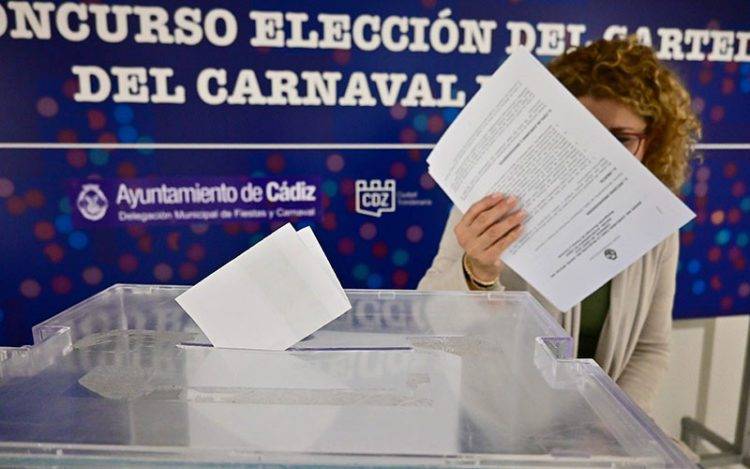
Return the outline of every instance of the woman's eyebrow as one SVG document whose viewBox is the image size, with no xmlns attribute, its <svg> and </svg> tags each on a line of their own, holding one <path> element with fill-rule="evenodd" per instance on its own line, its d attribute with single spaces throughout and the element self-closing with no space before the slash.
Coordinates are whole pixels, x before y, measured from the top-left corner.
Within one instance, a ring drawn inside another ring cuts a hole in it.
<svg viewBox="0 0 750 469">
<path fill-rule="evenodd" d="M 634 127 L 610 127 L 607 129 L 611 132 L 618 132 L 616 131 L 626 132 L 639 133 L 644 131 L 646 129 L 642 130 L 639 130 Z"/>
</svg>

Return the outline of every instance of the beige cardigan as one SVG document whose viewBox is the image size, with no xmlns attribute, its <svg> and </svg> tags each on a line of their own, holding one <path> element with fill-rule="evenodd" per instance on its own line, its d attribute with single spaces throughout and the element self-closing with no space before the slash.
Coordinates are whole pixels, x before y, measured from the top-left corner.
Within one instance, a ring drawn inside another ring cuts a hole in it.
<svg viewBox="0 0 750 469">
<path fill-rule="evenodd" d="M 610 308 L 605 320 L 595 355 L 595 360 L 603 369 L 644 411 L 649 412 L 668 363 L 673 301 L 675 291 L 679 241 L 678 234 L 674 233 L 647 253 L 612 280 Z M 452 230 L 463 214 L 454 207 L 449 216 L 436 257 L 417 287 L 421 290 L 468 290 L 463 271 L 462 262 L 463 250 L 459 245 Z M 553 306 L 513 271 L 506 266 L 501 274 L 498 290 L 529 291 L 559 321 L 574 340 L 574 349 L 577 350 L 580 325 L 580 304 L 576 305 L 568 314 L 564 314 Z"/>
</svg>

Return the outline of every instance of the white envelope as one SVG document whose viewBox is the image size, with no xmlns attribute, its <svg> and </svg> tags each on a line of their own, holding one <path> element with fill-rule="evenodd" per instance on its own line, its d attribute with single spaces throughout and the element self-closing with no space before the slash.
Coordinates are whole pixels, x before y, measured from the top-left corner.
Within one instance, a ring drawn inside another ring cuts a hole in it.
<svg viewBox="0 0 750 469">
<path fill-rule="evenodd" d="M 215 347 L 273 350 L 284 350 L 339 316 L 352 307 L 315 236 L 309 228 L 297 233 L 290 224 L 286 224 L 176 298 L 181 307 L 189 314 Z"/>
</svg>

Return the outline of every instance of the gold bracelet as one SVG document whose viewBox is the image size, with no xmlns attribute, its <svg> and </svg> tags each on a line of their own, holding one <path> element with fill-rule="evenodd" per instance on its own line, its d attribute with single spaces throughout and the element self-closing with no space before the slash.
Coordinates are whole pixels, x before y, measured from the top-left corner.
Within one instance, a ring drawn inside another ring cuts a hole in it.
<svg viewBox="0 0 750 469">
<path fill-rule="evenodd" d="M 472 270 L 469 263 L 468 256 L 464 253 L 462 261 L 464 272 L 470 281 L 478 287 L 484 289 L 488 289 L 493 287 L 497 284 L 499 280 L 499 276 L 495 277 L 491 282 L 487 282 L 477 279 Z"/>
</svg>

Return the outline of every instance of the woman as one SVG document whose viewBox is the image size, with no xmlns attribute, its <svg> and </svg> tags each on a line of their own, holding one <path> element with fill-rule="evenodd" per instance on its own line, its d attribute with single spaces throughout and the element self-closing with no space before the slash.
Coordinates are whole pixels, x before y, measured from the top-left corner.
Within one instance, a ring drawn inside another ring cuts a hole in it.
<svg viewBox="0 0 750 469">
<path fill-rule="evenodd" d="M 419 289 L 440 290 L 528 290 L 537 297 L 548 310 L 560 320 L 573 338 L 578 357 L 594 358 L 599 364 L 636 403 L 649 412 L 667 366 L 678 251 L 678 234 L 673 234 L 566 314 L 556 309 L 515 273 L 501 263 L 500 256 L 522 232 L 524 214 L 516 209 L 513 196 L 491 194 L 476 203 L 463 215 L 455 207 L 450 214 L 436 258 L 419 285 Z M 677 192 L 686 178 L 691 147 L 700 136 L 700 124 L 691 109 L 689 95 L 674 74 L 659 62 L 651 48 L 640 45 L 633 39 L 608 41 L 600 40 L 559 57 L 549 65 L 549 69 L 620 142 L 670 189 Z"/>
</svg>

